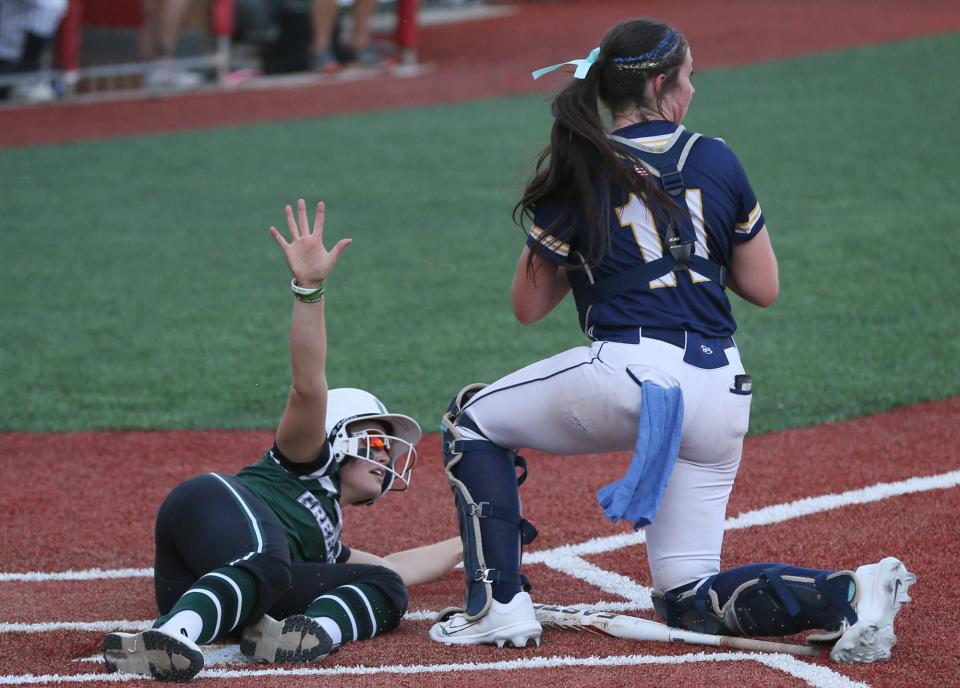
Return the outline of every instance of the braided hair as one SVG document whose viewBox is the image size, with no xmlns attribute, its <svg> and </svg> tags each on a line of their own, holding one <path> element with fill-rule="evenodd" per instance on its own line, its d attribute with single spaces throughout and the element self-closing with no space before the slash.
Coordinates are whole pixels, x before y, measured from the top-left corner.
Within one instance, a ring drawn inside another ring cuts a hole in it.
<svg viewBox="0 0 960 688">
<path fill-rule="evenodd" d="M 670 218 L 682 210 L 651 178 L 634 172 L 637 161 L 634 156 L 611 145 L 597 105 L 600 101 L 613 114 L 634 105 L 662 113 L 662 98 L 677 82 L 688 44 L 680 32 L 666 24 L 648 19 L 632 19 L 611 27 L 602 40 L 598 57 L 583 79 L 574 79 L 552 100 L 551 111 L 554 118 L 550 142 L 539 154 L 534 172 L 513 212 L 514 222 L 523 228 L 525 218 L 532 219 L 537 201 L 548 198 L 561 201 L 564 209 L 553 226 L 542 228 L 541 243 L 550 235 L 569 243 L 575 230 L 571 219 L 578 210 L 587 226 L 587 245 L 581 253 L 588 264 L 595 264 L 608 252 L 611 240 L 608 229 L 612 187 L 618 182 L 630 193 L 659 203 Z M 647 82 L 661 74 L 667 76 L 656 102 L 645 102 Z M 532 251 L 526 268 L 533 271 Z"/>
</svg>

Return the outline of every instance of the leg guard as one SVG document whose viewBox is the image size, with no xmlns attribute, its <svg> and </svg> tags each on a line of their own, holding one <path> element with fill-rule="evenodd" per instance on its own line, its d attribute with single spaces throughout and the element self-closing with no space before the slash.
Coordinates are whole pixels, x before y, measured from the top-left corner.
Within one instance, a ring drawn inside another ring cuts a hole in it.
<svg viewBox="0 0 960 688">
<path fill-rule="evenodd" d="M 857 616 L 853 606 L 857 589 L 852 571 L 827 571 L 766 563 L 739 567 L 702 580 L 692 586 L 685 586 L 665 593 L 655 592 L 653 598 L 655 609 L 668 625 L 705 633 L 723 635 L 775 636 L 790 635 L 808 629 L 838 630 L 844 620 L 854 624 Z"/>
<path fill-rule="evenodd" d="M 469 488 L 458 476 L 462 473 L 464 456 L 472 452 L 487 452 L 510 461 L 514 468 L 519 467 L 523 470 L 517 478 L 517 486 L 526 479 L 526 462 L 522 457 L 487 440 L 463 439 L 460 429 L 464 427 L 480 435 L 479 429 L 462 413 L 463 405 L 485 385 L 473 384 L 462 389 L 451 403 L 442 420 L 442 450 L 447 478 L 453 492 L 458 515 L 463 550 L 466 585 L 464 612 L 468 620 L 478 619 L 486 614 L 493 598 L 493 584 L 501 583 L 529 589 L 529 584 L 519 573 L 519 555 L 509 569 L 497 568 L 503 564 L 488 560 L 490 551 L 485 554 L 482 533 L 482 519 L 495 519 L 514 525 L 519 531 L 518 549 L 536 538 L 536 529 L 524 519 L 516 507 L 495 503 L 489 494 L 486 502 L 475 500 Z M 442 615 L 459 610 L 445 610 Z"/>
</svg>

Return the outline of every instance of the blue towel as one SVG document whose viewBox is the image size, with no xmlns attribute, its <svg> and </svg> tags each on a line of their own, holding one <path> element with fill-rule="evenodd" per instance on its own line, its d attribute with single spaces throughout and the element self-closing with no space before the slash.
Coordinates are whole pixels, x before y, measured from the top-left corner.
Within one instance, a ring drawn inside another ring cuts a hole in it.
<svg viewBox="0 0 960 688">
<path fill-rule="evenodd" d="M 601 488 L 597 493 L 597 497 L 606 517 L 616 523 L 622 518 L 634 524 L 635 531 L 652 523 L 661 501 L 678 454 L 683 420 L 683 399 L 680 387 L 664 387 L 644 381 L 641 385 L 642 403 L 635 452 L 624 478 Z"/>
</svg>

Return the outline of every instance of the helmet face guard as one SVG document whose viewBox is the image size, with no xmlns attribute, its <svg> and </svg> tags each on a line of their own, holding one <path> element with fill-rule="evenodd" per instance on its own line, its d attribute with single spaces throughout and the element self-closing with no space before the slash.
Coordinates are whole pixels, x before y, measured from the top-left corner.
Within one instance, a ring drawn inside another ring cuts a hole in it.
<svg viewBox="0 0 960 688">
<path fill-rule="evenodd" d="M 415 447 L 421 436 L 421 429 L 415 420 L 406 415 L 390 413 L 380 400 L 365 390 L 350 388 L 329 389 L 326 422 L 326 429 L 333 459 L 339 466 L 348 459 L 366 461 L 383 470 L 384 475 L 380 493 L 377 497 L 364 503 L 371 504 L 389 491 L 405 491 L 409 487 L 412 469 L 417 459 Z M 380 426 L 363 429 L 350 428 L 360 421 L 374 421 Z M 375 451 L 378 447 L 384 449 L 390 460 L 386 463 L 382 462 L 383 454 Z"/>
<path fill-rule="evenodd" d="M 384 470 L 384 475 L 380 493 L 376 499 L 365 502 L 369 504 L 390 491 L 403 492 L 409 488 L 412 471 L 417 459 L 416 449 L 409 441 L 401 437 L 373 428 L 369 428 L 354 432 L 349 429 L 349 422 L 345 422 L 329 440 L 336 460 L 339 464 L 348 459 L 365 461 Z M 386 464 L 373 457 L 376 449 L 383 449 L 390 459 Z M 350 418 L 354 422 L 361 420 L 378 420 L 371 417 Z"/>
</svg>

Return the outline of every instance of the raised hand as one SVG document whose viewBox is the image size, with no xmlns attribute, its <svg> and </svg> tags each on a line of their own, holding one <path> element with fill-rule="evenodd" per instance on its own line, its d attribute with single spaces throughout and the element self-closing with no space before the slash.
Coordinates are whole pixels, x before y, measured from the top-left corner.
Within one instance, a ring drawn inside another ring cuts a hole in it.
<svg viewBox="0 0 960 688">
<path fill-rule="evenodd" d="M 291 239 L 289 243 L 275 227 L 270 228 L 271 234 L 283 250 L 289 267 L 299 286 L 310 288 L 318 286 L 330 274 L 340 255 L 353 240 L 349 238 L 341 239 L 329 252 L 324 246 L 323 239 L 325 204 L 321 201 L 317 204 L 313 228 L 309 227 L 305 201 L 300 198 L 297 203 L 297 218 L 289 203 L 285 208 L 286 216 Z"/>
</svg>

